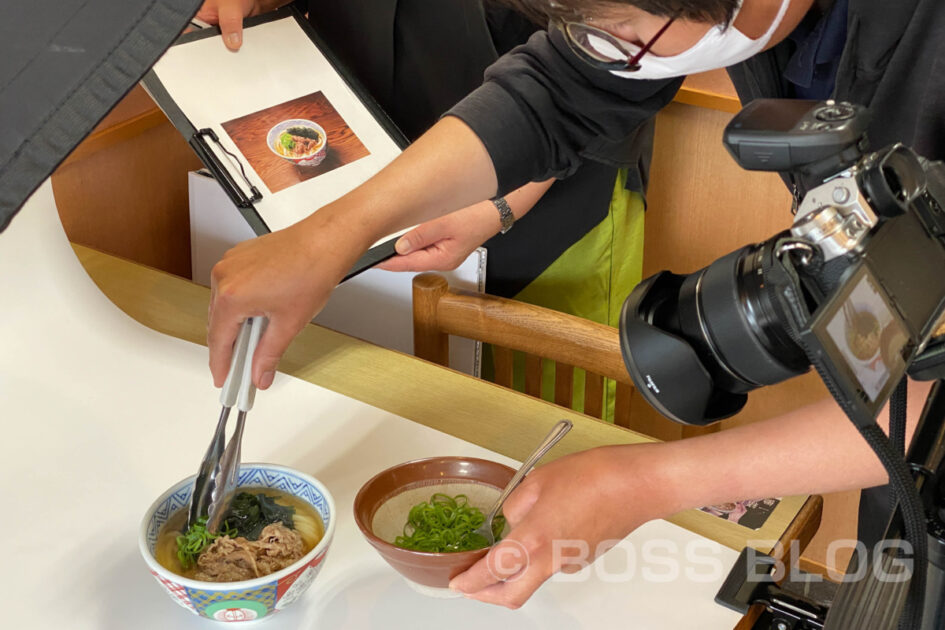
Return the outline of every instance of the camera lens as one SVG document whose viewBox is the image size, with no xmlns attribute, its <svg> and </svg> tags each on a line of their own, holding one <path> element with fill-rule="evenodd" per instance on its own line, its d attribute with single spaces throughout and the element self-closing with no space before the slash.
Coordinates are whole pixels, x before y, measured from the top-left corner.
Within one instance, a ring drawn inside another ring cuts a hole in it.
<svg viewBox="0 0 945 630">
<path fill-rule="evenodd" d="M 747 392 L 762 386 L 776 383 L 805 372 L 810 365 L 803 351 L 793 340 L 782 322 L 789 321 L 781 311 L 769 282 L 771 264 L 778 235 L 766 242 L 737 250 L 715 261 L 705 268 L 684 277 L 664 272 L 638 286 L 627 299 L 621 317 L 621 342 L 628 370 L 638 389 L 650 404 L 672 419 L 683 423 L 703 425 L 737 413 L 745 403 Z M 671 387 L 681 381 L 683 387 Z"/>
<path fill-rule="evenodd" d="M 727 387 L 733 391 L 746 391 L 785 380 L 805 370 L 809 364 L 806 357 L 797 345 L 791 341 L 778 316 L 775 305 L 765 287 L 764 258 L 774 244 L 770 241 L 758 246 L 747 247 L 721 258 L 705 269 L 696 297 L 701 319 L 698 333 L 704 336 L 707 344 L 713 351 L 709 359 L 715 361 L 726 372 L 737 376 L 737 382 Z M 697 331 L 686 331 L 689 335 Z"/>
</svg>

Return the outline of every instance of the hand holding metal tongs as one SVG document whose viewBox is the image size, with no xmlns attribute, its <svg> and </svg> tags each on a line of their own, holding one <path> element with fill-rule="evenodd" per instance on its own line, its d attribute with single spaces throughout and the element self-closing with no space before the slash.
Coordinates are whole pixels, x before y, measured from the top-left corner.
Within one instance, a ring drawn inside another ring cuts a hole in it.
<svg viewBox="0 0 945 630">
<path fill-rule="evenodd" d="M 208 531 L 216 533 L 236 487 L 239 466 L 242 435 L 247 412 L 252 409 L 256 390 L 252 380 L 252 366 L 253 356 L 266 322 L 265 317 L 253 317 L 244 321 L 234 345 L 229 372 L 222 388 L 220 398 L 222 409 L 213 437 L 198 470 L 188 514 L 188 529 L 201 518 L 206 517 Z M 224 443 L 227 419 L 233 405 L 238 408 L 237 426 L 224 450 Z"/>
</svg>

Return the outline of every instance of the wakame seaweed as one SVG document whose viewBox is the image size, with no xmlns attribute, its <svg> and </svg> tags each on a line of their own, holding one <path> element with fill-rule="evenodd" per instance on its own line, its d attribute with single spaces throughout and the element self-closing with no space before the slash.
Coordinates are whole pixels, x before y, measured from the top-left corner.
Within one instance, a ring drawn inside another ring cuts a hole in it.
<svg viewBox="0 0 945 630">
<path fill-rule="evenodd" d="M 307 127 L 298 126 L 294 127 L 287 128 L 287 133 L 297 136 L 315 140 L 319 140 L 319 133 L 314 129 Z"/>
<path fill-rule="evenodd" d="M 224 527 L 228 530 L 235 530 L 236 534 L 230 537 L 241 536 L 253 541 L 257 540 L 263 528 L 272 523 L 280 522 L 290 529 L 294 529 L 293 517 L 295 512 L 293 507 L 280 505 L 275 502 L 274 498 L 261 493 L 255 494 L 240 492 L 233 499 L 229 510 L 224 520 Z"/>
</svg>

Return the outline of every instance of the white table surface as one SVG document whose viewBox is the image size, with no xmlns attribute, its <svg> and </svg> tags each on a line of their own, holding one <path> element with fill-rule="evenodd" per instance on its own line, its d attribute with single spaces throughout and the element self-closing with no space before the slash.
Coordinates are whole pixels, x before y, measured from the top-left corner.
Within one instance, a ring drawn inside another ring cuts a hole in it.
<svg viewBox="0 0 945 630">
<path fill-rule="evenodd" d="M 148 330 L 121 313 L 97 290 L 76 260 L 58 222 L 50 185 L 46 184 L 0 237 L 0 429 L 0 506 L 0 537 L 4 542 L 0 624 L 6 628 L 93 629 L 210 628 L 216 623 L 195 617 L 172 602 L 149 574 L 137 550 L 138 527 L 148 505 L 171 484 L 193 473 L 207 445 L 220 408 L 210 381 L 205 348 Z M 267 628 L 497 628 L 637 628 L 642 629 L 733 628 L 739 617 L 711 601 L 737 553 L 663 521 L 647 524 L 581 574 L 548 582 L 521 610 L 511 611 L 467 600 L 436 600 L 416 593 L 365 543 L 351 515 L 353 498 L 360 486 L 378 471 L 405 460 L 435 455 L 472 455 L 512 463 L 508 458 L 308 383 L 279 374 L 272 389 L 258 393 L 243 442 L 243 460 L 273 462 L 295 467 L 323 481 L 333 493 L 338 510 L 336 534 L 322 572 L 301 599 L 262 624 Z"/>
</svg>

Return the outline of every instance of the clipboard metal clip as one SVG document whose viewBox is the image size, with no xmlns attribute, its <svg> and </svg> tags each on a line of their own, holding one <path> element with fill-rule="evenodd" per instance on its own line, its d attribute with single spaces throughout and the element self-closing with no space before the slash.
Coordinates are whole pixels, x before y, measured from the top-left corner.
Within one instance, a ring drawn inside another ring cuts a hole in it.
<svg viewBox="0 0 945 630">
<path fill-rule="evenodd" d="M 196 130 L 188 142 L 237 207 L 242 208 L 252 208 L 254 203 L 262 200 L 262 195 L 258 189 L 248 178 L 243 164 L 237 156 L 223 146 L 214 130 L 209 128 Z M 238 172 L 243 181 L 243 185 L 235 178 L 219 158 L 216 152 L 210 148 L 208 140 L 216 144 L 220 151 L 228 156 L 232 163 L 238 167 Z"/>
</svg>

